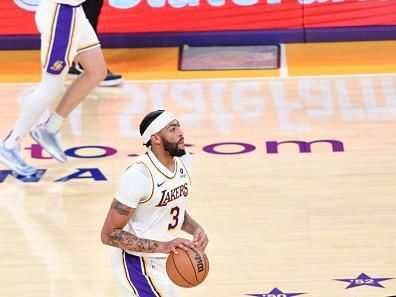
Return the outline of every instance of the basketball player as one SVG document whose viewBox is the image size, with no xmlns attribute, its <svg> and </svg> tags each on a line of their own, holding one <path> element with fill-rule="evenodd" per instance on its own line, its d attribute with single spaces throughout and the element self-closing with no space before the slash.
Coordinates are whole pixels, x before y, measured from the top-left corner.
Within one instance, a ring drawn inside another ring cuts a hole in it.
<svg viewBox="0 0 396 297">
<path fill-rule="evenodd" d="M 157 110 L 146 115 L 140 125 L 140 132 L 148 151 L 137 159 L 122 175 L 115 198 L 112 203 L 102 229 L 101 238 L 103 243 L 115 247 L 112 251 L 112 264 L 115 275 L 126 296 L 154 297 L 179 297 L 176 287 L 169 278 L 166 271 L 166 256 L 171 252 L 177 253 L 176 247 L 186 250 L 195 247 L 205 250 L 208 243 L 207 235 L 203 229 L 186 211 L 187 201 L 190 191 L 191 156 L 185 151 L 183 133 L 176 118 L 169 111 Z M 178 237 L 181 229 L 193 236 L 192 241 Z"/>
<path fill-rule="evenodd" d="M 63 89 L 68 69 L 75 57 L 82 64 L 85 70 L 83 74 L 73 81 L 66 90 L 57 107 L 45 123 L 39 125 L 30 131 L 32 138 L 46 150 L 52 157 L 61 162 L 67 162 L 66 156 L 58 143 L 58 132 L 64 120 L 73 109 L 106 77 L 107 69 L 103 54 L 97 37 L 94 30 L 88 21 L 81 6 L 84 0 L 42 0 L 36 12 L 35 18 L 37 27 L 41 35 L 41 53 L 42 75 L 41 81 L 38 86 L 24 102 L 19 117 L 8 135 L 0 145 L 0 161 L 6 165 L 18 175 L 27 176 L 34 175 L 37 169 L 25 163 L 20 154 L 20 145 L 27 132 L 33 127 L 44 112 L 54 100 L 58 98 Z"/>
</svg>

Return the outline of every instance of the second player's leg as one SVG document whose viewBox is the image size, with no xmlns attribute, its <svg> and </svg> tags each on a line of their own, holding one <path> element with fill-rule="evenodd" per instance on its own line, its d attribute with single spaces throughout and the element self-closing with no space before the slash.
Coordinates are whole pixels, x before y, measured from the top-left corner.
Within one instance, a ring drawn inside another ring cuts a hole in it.
<svg viewBox="0 0 396 297">
<path fill-rule="evenodd" d="M 71 83 L 62 97 L 55 111 L 50 116 L 47 122 L 34 128 L 30 133 L 33 139 L 43 147 L 53 158 L 62 163 L 67 161 L 67 158 L 59 142 L 58 132 L 62 125 L 64 120 L 70 113 L 99 83 L 105 77 L 107 70 L 101 47 L 97 46 L 78 54 L 77 57 L 86 69 L 83 74 Z"/>
<path fill-rule="evenodd" d="M 64 118 L 68 116 L 73 109 L 104 79 L 107 73 L 107 69 L 102 50 L 99 46 L 86 51 L 79 53 L 76 57 L 79 63 L 81 63 L 84 68 L 84 72 L 79 77 L 73 81 L 66 91 L 56 109 L 56 113 Z"/>
</svg>

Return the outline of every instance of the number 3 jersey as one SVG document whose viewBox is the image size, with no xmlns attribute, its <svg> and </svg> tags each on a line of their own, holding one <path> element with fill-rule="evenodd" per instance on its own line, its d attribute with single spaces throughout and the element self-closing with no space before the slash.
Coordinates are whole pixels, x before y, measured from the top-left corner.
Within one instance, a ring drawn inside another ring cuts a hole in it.
<svg viewBox="0 0 396 297">
<path fill-rule="evenodd" d="M 184 221 L 184 217 L 191 188 L 190 184 L 191 158 L 189 153 L 181 157 L 174 157 L 175 167 L 174 173 L 167 169 L 155 156 L 150 149 L 145 154 L 139 157 L 122 175 L 119 183 L 118 190 L 115 195 L 116 200 L 130 207 L 135 208 L 134 216 L 124 228 L 125 231 L 132 233 L 141 238 L 162 241 L 169 241 L 177 238 Z M 127 251 L 128 253 L 141 256 L 162 257 L 167 256 L 159 253 L 141 253 L 133 251 Z"/>
</svg>

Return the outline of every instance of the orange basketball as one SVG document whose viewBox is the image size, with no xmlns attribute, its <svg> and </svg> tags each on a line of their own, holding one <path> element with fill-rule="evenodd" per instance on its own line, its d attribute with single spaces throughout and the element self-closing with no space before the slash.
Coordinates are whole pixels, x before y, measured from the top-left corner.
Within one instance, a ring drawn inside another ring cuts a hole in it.
<svg viewBox="0 0 396 297">
<path fill-rule="evenodd" d="M 196 248 L 192 249 L 184 250 L 177 247 L 178 254 L 170 253 L 167 259 L 166 266 L 167 273 L 169 277 L 176 285 L 187 288 L 193 287 L 198 285 L 204 281 L 208 273 L 209 269 L 209 262 L 207 257 L 205 253 Z"/>
</svg>

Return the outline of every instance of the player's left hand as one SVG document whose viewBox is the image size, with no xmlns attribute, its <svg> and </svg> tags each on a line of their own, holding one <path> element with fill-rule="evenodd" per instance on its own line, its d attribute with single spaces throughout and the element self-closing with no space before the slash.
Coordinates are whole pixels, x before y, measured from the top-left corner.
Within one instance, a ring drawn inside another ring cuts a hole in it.
<svg viewBox="0 0 396 297">
<path fill-rule="evenodd" d="M 202 227 L 198 227 L 193 234 L 193 244 L 198 248 L 203 251 L 205 250 L 209 240 L 206 233 L 205 232 Z"/>
</svg>

